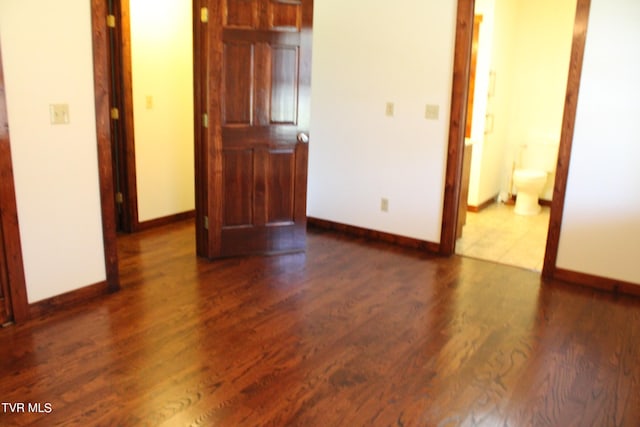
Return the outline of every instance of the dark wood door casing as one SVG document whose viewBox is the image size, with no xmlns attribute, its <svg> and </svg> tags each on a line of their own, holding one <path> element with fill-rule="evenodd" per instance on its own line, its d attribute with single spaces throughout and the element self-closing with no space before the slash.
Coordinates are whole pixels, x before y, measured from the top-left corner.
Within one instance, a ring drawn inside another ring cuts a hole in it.
<svg viewBox="0 0 640 427">
<path fill-rule="evenodd" d="M 464 139 L 466 127 L 467 107 L 472 48 L 475 0 L 458 0 L 457 5 L 452 90 L 447 157 L 444 191 L 443 211 L 440 242 L 440 255 L 449 256 L 454 253 L 459 212 L 458 208 L 460 200 L 463 162 Z"/>
<path fill-rule="evenodd" d="M 304 249 L 306 230 L 306 185 L 308 145 L 297 141 L 298 133 L 308 133 L 310 90 L 312 0 L 227 0 L 222 2 L 204 1 L 197 6 L 208 8 L 208 23 L 197 22 L 194 41 L 196 62 L 196 135 L 196 161 L 198 236 L 198 254 L 210 258 L 257 253 L 271 253 Z M 202 22 L 201 10 L 196 8 L 194 15 Z M 205 230 L 204 217 L 208 218 L 208 230 Z M 200 122 L 200 115 L 206 115 L 205 123 Z"/>
<path fill-rule="evenodd" d="M 12 319 L 13 315 L 11 302 L 7 267 L 6 260 L 6 254 L 4 242 L 3 224 L 0 221 L 0 325 L 7 323 Z M 4 77 L 3 79 L 1 51 L 0 52 L 0 135 L 3 139 L 1 143 L 3 146 L 5 134 L 8 140 L 8 124 L 4 91 Z M 4 210 L 5 200 L 0 199 L 0 215 Z M 5 178 L 4 173 L 2 175 L 2 181 L 0 185 L 4 184 Z"/>
<path fill-rule="evenodd" d="M 109 101 L 111 109 L 117 109 L 117 114 L 111 115 L 110 126 L 114 195 L 114 200 L 116 204 L 116 226 L 118 231 L 129 232 L 139 231 L 136 170 L 133 105 L 130 13 L 129 0 L 107 0 L 108 15 L 113 16 L 114 25 L 108 28 L 108 64 L 110 82 L 109 89 Z"/>
<path fill-rule="evenodd" d="M 91 0 L 91 13 L 94 81 L 95 107 L 99 184 L 99 188 L 102 212 L 102 224 L 105 260 L 106 277 L 109 290 L 114 292 L 120 289 L 119 279 L 117 245 L 115 197 L 114 196 L 111 142 L 109 91 L 110 83 L 109 56 L 109 29 L 107 25 L 108 7 L 107 0 Z"/>
<path fill-rule="evenodd" d="M 10 141 L 1 50 L 0 48 L 0 317 L 1 325 L 11 320 L 19 322 L 28 319 L 28 303 L 18 221 L 10 145 Z"/>
</svg>

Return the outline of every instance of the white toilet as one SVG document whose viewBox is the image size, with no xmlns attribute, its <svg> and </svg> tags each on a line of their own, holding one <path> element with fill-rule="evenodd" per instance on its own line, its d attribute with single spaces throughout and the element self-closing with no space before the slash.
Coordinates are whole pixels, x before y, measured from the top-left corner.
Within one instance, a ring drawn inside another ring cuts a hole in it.
<svg viewBox="0 0 640 427">
<path fill-rule="evenodd" d="M 517 195 L 514 213 L 521 215 L 537 215 L 541 210 L 539 203 L 539 197 L 547 181 L 547 172 L 533 169 L 517 169 L 514 173 L 514 184 L 517 190 Z"/>
<path fill-rule="evenodd" d="M 546 139 L 537 139 L 521 146 L 520 159 L 520 167 L 514 171 L 513 180 L 517 195 L 514 213 L 521 215 L 537 215 L 541 210 L 539 203 L 539 199 L 548 180 L 553 177 L 557 160 L 558 148 L 558 144 L 552 140 Z"/>
</svg>

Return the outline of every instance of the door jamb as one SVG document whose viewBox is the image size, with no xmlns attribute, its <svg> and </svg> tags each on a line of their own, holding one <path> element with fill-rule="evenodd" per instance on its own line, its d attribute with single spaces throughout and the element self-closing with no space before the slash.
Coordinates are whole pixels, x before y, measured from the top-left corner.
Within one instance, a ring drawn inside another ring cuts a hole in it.
<svg viewBox="0 0 640 427">
<path fill-rule="evenodd" d="M 440 253 L 445 256 L 453 255 L 455 247 L 455 232 L 458 214 L 457 207 L 460 194 L 464 140 L 464 128 L 466 117 L 466 103 L 468 88 L 475 0 L 458 0 L 450 123 L 447 162 L 445 180 L 443 213 L 441 233 Z M 587 29 L 591 0 L 577 0 L 576 13 L 563 119 L 549 227 L 542 276 L 550 278 L 555 277 L 559 241 L 572 145 Z"/>
<path fill-rule="evenodd" d="M 132 68 L 130 18 L 130 0 L 114 0 L 115 29 L 110 30 L 115 32 L 116 46 L 115 58 L 110 58 L 111 65 L 110 72 L 116 73 L 116 79 L 120 84 L 116 89 L 118 93 L 114 95 L 110 84 L 110 102 L 112 107 L 118 108 L 119 112 L 118 120 L 122 130 L 121 134 L 123 146 L 119 154 L 121 159 L 119 170 L 113 170 L 114 176 L 118 175 L 121 180 L 121 191 L 123 195 L 121 206 L 123 213 L 122 229 L 126 232 L 135 232 L 141 229 L 138 217 L 137 182 L 135 162 L 135 144 L 133 106 Z"/>
<path fill-rule="evenodd" d="M 29 310 L 19 228 L 10 145 L 10 134 L 8 123 L 1 52 L 0 53 L 0 173 L 2 177 L 0 184 L 0 222 L 1 236 L 4 241 L 5 255 L 9 295 L 5 296 L 10 302 L 13 319 L 16 323 L 26 321 L 29 317 Z"/>
<path fill-rule="evenodd" d="M 91 15 L 92 29 L 94 80 L 98 165 L 105 261 L 106 278 L 109 290 L 113 292 L 120 288 L 117 256 L 115 194 L 114 195 L 112 162 L 111 151 L 109 89 L 110 85 L 108 61 L 107 55 L 109 51 L 107 19 L 108 11 L 106 0 L 91 0 Z"/>
<path fill-rule="evenodd" d="M 209 112 L 219 109 L 219 89 L 221 85 L 222 68 L 221 61 L 211 61 L 212 56 L 221 58 L 222 54 L 219 47 L 223 29 L 201 19 L 201 9 L 207 7 L 209 17 L 219 16 L 220 2 L 207 0 L 193 0 L 194 98 L 195 177 L 196 243 L 197 256 L 210 259 L 220 252 L 220 233 L 223 213 L 221 204 L 212 204 L 222 192 L 222 147 L 220 119 Z M 212 183 L 207 180 L 213 174 Z"/>
<path fill-rule="evenodd" d="M 546 278 L 552 278 L 556 276 L 558 250 L 564 207 L 569 168 L 575 125 L 577 108 L 583 63 L 591 0 L 577 0 L 576 12 L 570 60 L 568 80 L 562 124 L 556 175 L 552 201 L 550 221 L 543 267 L 542 276 Z"/>
<path fill-rule="evenodd" d="M 456 31 L 455 40 L 449 136 L 445 179 L 443 211 L 440 244 L 440 254 L 446 256 L 452 255 L 455 249 L 456 229 L 458 218 L 458 205 L 461 189 L 462 171 L 468 90 L 470 74 L 475 0 L 458 0 L 457 5 Z"/>
</svg>

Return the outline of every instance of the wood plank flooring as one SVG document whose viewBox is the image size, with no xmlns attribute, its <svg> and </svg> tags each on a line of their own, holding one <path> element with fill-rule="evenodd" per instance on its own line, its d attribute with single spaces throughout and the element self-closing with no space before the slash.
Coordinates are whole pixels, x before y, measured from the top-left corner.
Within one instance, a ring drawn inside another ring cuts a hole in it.
<svg viewBox="0 0 640 427">
<path fill-rule="evenodd" d="M 261 258 L 228 259 L 211 263 L 195 259 L 192 221 L 119 238 L 119 250 L 123 289 L 119 293 L 40 319 L 0 330 L 0 401 L 7 403 L 40 403 L 42 412 L 13 413 L 0 407 L 0 426 L 498 426 L 640 426 L 640 299 L 613 295 L 553 282 L 542 284 L 537 273 L 457 256 L 447 259 L 327 232 L 309 231 L 307 253 Z"/>
</svg>

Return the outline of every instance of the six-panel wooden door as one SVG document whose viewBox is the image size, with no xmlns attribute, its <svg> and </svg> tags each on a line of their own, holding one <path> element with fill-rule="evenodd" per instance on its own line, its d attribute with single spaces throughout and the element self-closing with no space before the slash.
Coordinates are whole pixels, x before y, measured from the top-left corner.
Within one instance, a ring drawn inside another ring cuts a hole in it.
<svg viewBox="0 0 640 427">
<path fill-rule="evenodd" d="M 303 250 L 305 246 L 307 172 L 311 53 L 312 0 L 223 0 L 205 2 L 207 10 L 201 11 L 201 33 L 196 32 L 195 53 L 204 56 L 196 65 L 197 92 L 201 93 L 202 130 L 195 154 L 201 158 L 196 165 L 196 175 L 201 187 L 198 192 L 206 191 L 206 197 L 200 196 L 196 207 L 200 226 L 208 230 L 200 234 L 199 253 L 210 258 Z"/>
</svg>

